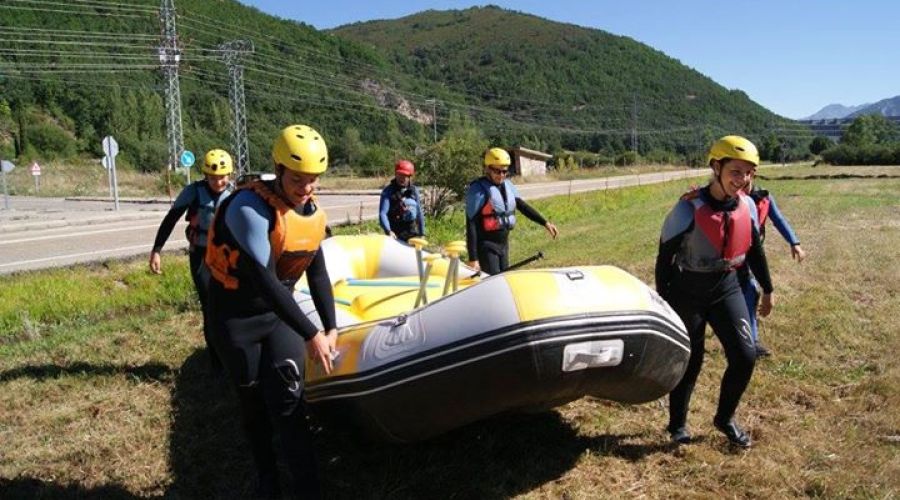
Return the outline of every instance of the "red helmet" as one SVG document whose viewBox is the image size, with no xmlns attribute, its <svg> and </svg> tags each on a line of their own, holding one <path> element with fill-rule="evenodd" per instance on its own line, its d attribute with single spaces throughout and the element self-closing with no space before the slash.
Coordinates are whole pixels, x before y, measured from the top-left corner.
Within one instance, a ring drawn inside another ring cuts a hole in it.
<svg viewBox="0 0 900 500">
<path fill-rule="evenodd" d="M 415 169 L 414 165 L 411 161 L 407 160 L 399 160 L 395 165 L 395 173 L 404 175 L 411 176 L 415 174 Z"/>
</svg>

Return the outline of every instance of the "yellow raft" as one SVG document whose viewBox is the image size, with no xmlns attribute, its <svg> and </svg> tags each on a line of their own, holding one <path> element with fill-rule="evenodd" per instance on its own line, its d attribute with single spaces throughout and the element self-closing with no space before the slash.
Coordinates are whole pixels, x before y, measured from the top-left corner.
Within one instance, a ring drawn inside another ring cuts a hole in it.
<svg viewBox="0 0 900 500">
<path fill-rule="evenodd" d="M 474 276 L 474 270 L 459 264 L 457 281 L 445 279 L 454 267 L 447 258 L 425 257 L 433 261 L 426 285 L 427 304 L 415 306 L 420 291 L 419 264 L 413 248 L 381 235 L 332 237 L 322 247 L 333 286 L 339 326 L 338 355 L 333 373 L 325 375 L 319 366 L 308 362 L 306 398 L 313 410 L 343 421 L 376 438 L 401 442 L 419 441 L 479 419 L 511 410 L 550 408 L 588 395 L 625 403 L 644 403 L 666 395 L 680 380 L 689 358 L 689 340 L 681 320 L 655 291 L 630 274 L 612 265 L 513 271 L 494 276 Z M 320 324 L 305 282 L 300 280 L 294 293 L 298 303 L 310 319 Z"/>
</svg>

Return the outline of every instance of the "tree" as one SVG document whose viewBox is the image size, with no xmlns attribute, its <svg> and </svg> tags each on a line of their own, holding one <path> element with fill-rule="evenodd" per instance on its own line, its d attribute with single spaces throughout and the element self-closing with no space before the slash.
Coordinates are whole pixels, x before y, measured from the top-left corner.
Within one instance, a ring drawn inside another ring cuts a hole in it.
<svg viewBox="0 0 900 500">
<path fill-rule="evenodd" d="M 820 135 L 815 137 L 809 145 L 809 149 L 812 154 L 817 155 L 821 154 L 825 150 L 832 146 L 834 144 L 829 138 Z"/>
<path fill-rule="evenodd" d="M 863 146 L 885 144 L 896 141 L 898 137 L 897 131 L 893 123 L 883 116 L 879 115 L 863 115 L 855 119 L 846 130 L 841 140 L 841 144 L 853 146 Z"/>
<path fill-rule="evenodd" d="M 359 162 L 366 151 L 366 146 L 362 141 L 358 129 L 351 127 L 347 127 L 344 131 L 342 138 L 341 136 L 340 146 L 344 154 L 347 164 L 352 168 L 355 162 Z"/>
<path fill-rule="evenodd" d="M 442 139 L 416 158 L 420 182 L 427 187 L 423 191 L 425 209 L 428 214 L 434 217 L 441 217 L 447 214 L 456 202 L 464 197 L 465 191 L 469 183 L 481 174 L 481 161 L 488 144 L 481 131 L 466 118 L 454 113 L 450 116 L 449 127 Z"/>
</svg>

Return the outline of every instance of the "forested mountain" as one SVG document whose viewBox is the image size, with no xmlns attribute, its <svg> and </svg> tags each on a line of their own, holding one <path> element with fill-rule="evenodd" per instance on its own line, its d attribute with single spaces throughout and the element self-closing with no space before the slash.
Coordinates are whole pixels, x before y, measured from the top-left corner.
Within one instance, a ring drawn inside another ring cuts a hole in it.
<svg viewBox="0 0 900 500">
<path fill-rule="evenodd" d="M 252 40 L 255 51 L 244 59 L 244 75 L 252 167 L 268 168 L 271 143 L 280 127 L 297 122 L 313 124 L 328 138 L 334 153 L 340 159 L 342 138 L 349 128 L 359 132 L 353 141 L 384 145 L 363 151 L 390 159 L 390 149 L 407 149 L 424 140 L 431 114 L 415 113 L 417 104 L 405 101 L 392 89 L 401 87 L 405 92 L 428 91 L 429 86 L 389 71 L 390 66 L 378 53 L 296 22 L 277 19 L 231 0 L 176 0 L 178 40 L 182 48 L 180 78 L 185 147 L 199 153 L 213 146 L 230 146 L 231 116 L 228 100 L 228 76 L 218 45 L 236 39 Z M 125 160 L 147 170 L 161 168 L 166 161 L 164 82 L 159 66 L 160 27 L 158 2 L 118 1 L 69 2 L 62 9 L 59 1 L 31 0 L 25 3 L 0 2 L 4 30 L 0 37 L 0 153 L 8 157 L 16 153 L 47 156 L 68 156 L 82 151 L 101 156 L 100 139 L 109 133 L 118 138 Z M 382 107 L 363 84 L 379 88 L 388 105 Z M 389 109 L 405 108 L 425 126 Z M 392 81 L 382 83 L 388 73 Z"/>
<path fill-rule="evenodd" d="M 727 89 L 657 50 L 626 37 L 489 6 L 458 11 L 427 11 L 400 19 L 357 23 L 333 29 L 336 35 L 375 46 L 407 73 L 446 85 L 449 89 L 463 93 L 478 114 L 482 108 L 499 109 L 514 122 L 488 120 L 495 134 L 512 138 L 524 135 L 552 150 L 560 144 L 568 149 L 629 149 L 632 128 L 636 126 L 641 152 L 659 148 L 683 152 L 722 133 L 742 133 L 760 139 L 767 131 L 779 128 L 787 122 L 749 99 L 743 91 Z"/>
<path fill-rule="evenodd" d="M 492 7 L 443 12 L 430 11 L 403 19 L 357 24 L 322 33 L 307 25 L 275 18 L 231 0 L 177 0 L 182 105 L 186 148 L 196 151 L 230 144 L 231 112 L 228 103 L 228 73 L 221 59 L 220 43 L 240 39 L 252 41 L 255 51 L 243 58 L 252 168 L 269 167 L 268 149 L 277 129 L 292 122 L 310 123 L 326 136 L 337 164 L 382 165 L 432 140 L 432 110 L 437 112 L 437 135 L 444 133 L 451 113 L 467 116 L 496 144 L 517 145 L 552 151 L 585 150 L 614 154 L 630 148 L 633 129 L 642 155 L 658 149 L 685 154 L 697 151 L 714 136 L 727 132 L 743 133 L 758 139 L 781 119 L 751 101 L 743 92 L 727 89 L 661 53 L 627 38 Z M 118 138 L 124 159 L 145 170 L 160 169 L 166 162 L 164 83 L 159 67 L 159 3 L 148 0 L 86 1 L 33 0 L 0 3 L 3 31 L 0 35 L 0 154 L 41 156 L 100 155 L 99 139 L 110 133 Z"/>
</svg>

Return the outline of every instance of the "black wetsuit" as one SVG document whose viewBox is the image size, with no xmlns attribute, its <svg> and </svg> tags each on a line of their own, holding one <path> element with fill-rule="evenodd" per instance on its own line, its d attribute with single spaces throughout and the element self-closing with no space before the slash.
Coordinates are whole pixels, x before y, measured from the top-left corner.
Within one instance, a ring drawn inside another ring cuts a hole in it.
<svg viewBox="0 0 900 500">
<path fill-rule="evenodd" d="M 304 342 L 317 334 L 318 329 L 301 311 L 294 300 L 291 291 L 299 275 L 284 281 L 279 280 L 269 238 L 273 216 L 273 209 L 254 192 L 240 191 L 224 202 L 215 221 L 211 244 L 217 246 L 224 243 L 240 252 L 234 273 L 240 283 L 236 289 L 228 289 L 217 279 L 212 279 L 210 288 L 211 312 L 217 331 L 216 346 L 238 393 L 243 420 L 261 482 L 272 481 L 276 471 L 276 457 L 272 447 L 272 419 L 280 437 L 281 448 L 293 476 L 296 493 L 302 498 L 316 498 L 321 494 L 311 434 L 307 423 L 303 396 L 306 353 Z M 333 329 L 336 323 L 332 290 L 322 251 L 317 251 L 306 270 L 309 287 L 325 331 Z M 316 207 L 309 203 L 303 208 L 304 215 L 310 215 Z"/>
<path fill-rule="evenodd" d="M 203 318 L 203 333 L 213 370 L 221 370 L 221 364 L 214 351 L 211 340 L 212 330 L 209 323 L 208 300 L 209 274 L 203 267 L 206 245 L 207 231 L 217 205 L 232 192 L 232 186 L 228 187 L 220 193 L 214 193 L 206 180 L 202 179 L 185 187 L 176 199 L 161 223 L 156 235 L 152 251 L 157 253 L 161 252 L 164 245 L 180 218 L 187 212 L 186 220 L 190 221 L 185 233 L 189 243 L 189 254 L 190 274 L 200 301 Z"/>
<path fill-rule="evenodd" d="M 755 218 L 755 208 L 749 198 L 742 200 L 753 220 L 749 227 L 751 234 L 735 234 L 737 223 L 732 219 L 739 204 L 737 199 L 720 202 L 712 197 L 706 187 L 681 200 L 667 217 L 661 236 L 655 272 L 657 290 L 670 304 L 685 324 L 691 340 L 691 354 L 687 369 L 681 381 L 670 394 L 670 418 L 668 430 L 673 433 L 685 427 L 690 399 L 701 368 L 704 355 L 705 329 L 708 323 L 723 346 L 728 364 L 721 383 L 718 408 L 714 420 L 723 424 L 730 421 L 751 378 L 756 358 L 755 346 L 750 331 L 749 315 L 735 268 L 746 260 L 766 293 L 771 293 L 772 285 Z M 749 239 L 749 247 L 726 256 L 726 248 L 731 248 L 730 239 Z M 718 233 L 697 226 L 705 215 L 710 216 L 701 225 L 723 230 Z M 721 217 L 725 227 L 709 221 L 714 217 Z M 708 208 L 701 211 L 696 207 L 704 203 Z"/>
</svg>

